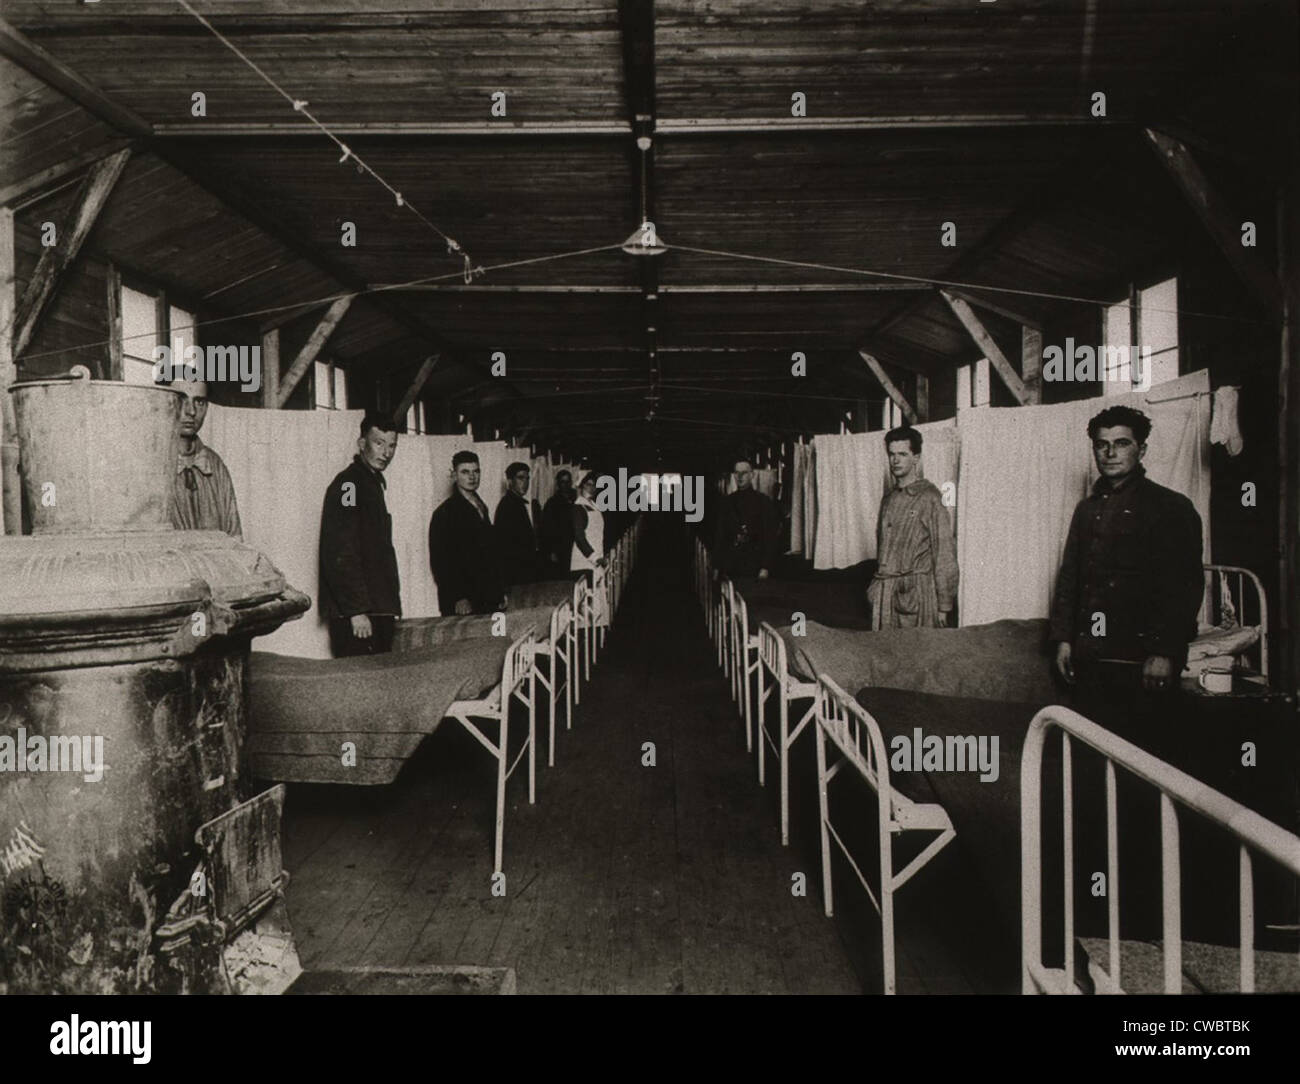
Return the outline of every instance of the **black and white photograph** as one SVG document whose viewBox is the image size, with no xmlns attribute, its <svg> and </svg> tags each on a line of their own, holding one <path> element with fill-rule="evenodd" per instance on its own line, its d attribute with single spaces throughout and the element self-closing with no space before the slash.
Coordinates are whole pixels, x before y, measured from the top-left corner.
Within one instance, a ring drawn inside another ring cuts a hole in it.
<svg viewBox="0 0 1300 1084">
<path fill-rule="evenodd" d="M 1300 6 L 1285 0 L 0 0 L 0 990 L 28 1013 L 27 1053 L 168 1065 L 195 996 L 219 1015 L 262 994 L 256 1019 L 287 1032 L 336 1005 L 376 1022 L 434 995 L 602 995 L 658 1016 L 648 995 L 779 995 L 792 1042 L 832 996 L 879 999 L 881 1027 L 942 1048 L 946 1022 L 1042 1004 L 1103 1062 L 1246 1059 L 1264 1052 L 1263 1013 L 1300 983 Z"/>
</svg>

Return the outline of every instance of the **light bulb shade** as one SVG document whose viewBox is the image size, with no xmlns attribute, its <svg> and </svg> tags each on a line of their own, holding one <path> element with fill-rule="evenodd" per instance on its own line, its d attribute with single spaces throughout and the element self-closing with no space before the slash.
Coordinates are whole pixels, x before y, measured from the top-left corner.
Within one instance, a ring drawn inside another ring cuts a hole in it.
<svg viewBox="0 0 1300 1084">
<path fill-rule="evenodd" d="M 621 247 L 622 251 L 632 256 L 655 256 L 663 254 L 668 250 L 668 246 L 664 245 L 652 222 L 646 221 L 625 240 Z"/>
</svg>

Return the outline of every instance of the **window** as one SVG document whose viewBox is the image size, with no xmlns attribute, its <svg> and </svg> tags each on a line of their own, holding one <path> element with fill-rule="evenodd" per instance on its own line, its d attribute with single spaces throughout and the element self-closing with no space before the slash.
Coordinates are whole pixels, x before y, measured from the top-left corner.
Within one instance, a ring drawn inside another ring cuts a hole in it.
<svg viewBox="0 0 1300 1084">
<path fill-rule="evenodd" d="M 121 292 L 123 378 L 126 383 L 150 386 L 153 382 L 154 350 L 161 340 L 156 299 L 147 293 L 123 286 Z"/>
<path fill-rule="evenodd" d="M 990 402 L 990 366 L 987 358 L 981 358 L 977 362 L 959 367 L 957 371 L 957 390 L 956 403 L 958 411 L 971 407 L 987 406 Z"/>
<path fill-rule="evenodd" d="M 173 365 L 184 364 L 186 348 L 198 345 L 195 313 L 170 305 L 164 305 L 162 293 L 128 287 L 124 285 L 121 289 L 120 301 L 122 324 L 123 381 L 130 384 L 149 385 L 154 384 L 155 348 L 165 345 L 170 349 Z"/>
<path fill-rule="evenodd" d="M 896 403 L 891 399 L 887 398 L 883 404 L 882 417 L 882 429 L 889 430 L 900 426 L 904 423 L 902 412 Z"/>
<path fill-rule="evenodd" d="M 427 430 L 427 421 L 425 403 L 417 401 L 408 409 L 406 428 L 406 432 L 424 434 Z"/>
<path fill-rule="evenodd" d="M 318 360 L 314 363 L 313 378 L 315 405 L 316 409 L 330 409 L 343 410 L 347 409 L 347 401 L 345 371 L 331 362 Z"/>
<path fill-rule="evenodd" d="M 1119 394 L 1174 379 L 1179 375 L 1178 345 L 1177 280 L 1172 278 L 1146 288 L 1135 290 L 1132 302 L 1126 300 L 1106 307 L 1103 314 L 1104 394 Z M 1143 368 L 1150 365 L 1149 375 Z"/>
</svg>

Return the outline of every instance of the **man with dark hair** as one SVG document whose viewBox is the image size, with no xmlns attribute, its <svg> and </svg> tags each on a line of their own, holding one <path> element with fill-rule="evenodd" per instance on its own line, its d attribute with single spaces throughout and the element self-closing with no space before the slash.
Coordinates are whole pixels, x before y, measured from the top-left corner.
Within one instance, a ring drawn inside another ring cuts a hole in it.
<svg viewBox="0 0 1300 1084">
<path fill-rule="evenodd" d="M 737 489 L 722 499 L 715 537 L 714 562 L 718 574 L 733 578 L 750 578 L 767 579 L 774 568 L 780 552 L 780 519 L 774 501 L 753 488 L 754 474 L 750 461 L 741 457 L 732 464 Z"/>
<path fill-rule="evenodd" d="M 177 530 L 218 530 L 242 540 L 242 531 L 233 484 L 227 468 L 219 455 L 198 437 L 208 410 L 207 382 L 178 379 L 170 385 L 184 395 L 179 426 L 180 446 L 177 469 L 173 482 L 170 519 Z"/>
<path fill-rule="evenodd" d="M 542 538 L 545 555 L 552 567 L 550 571 L 559 578 L 568 577 L 571 553 L 574 542 L 573 525 L 573 506 L 577 496 L 570 470 L 560 470 L 555 476 L 556 491 L 548 500 L 543 510 Z"/>
<path fill-rule="evenodd" d="M 389 652 L 391 648 L 396 618 L 401 614 L 399 573 L 392 541 L 391 517 L 386 509 L 384 472 L 396 453 L 397 438 L 396 425 L 386 417 L 367 412 L 361 423 L 358 451 L 351 464 L 336 476 L 327 489 L 323 505 L 319 551 L 320 609 L 329 623 L 332 652 L 337 657 Z"/>
<path fill-rule="evenodd" d="M 878 519 L 877 571 L 866 593 L 871 604 L 873 629 L 949 626 L 955 605 L 959 574 L 952 525 L 938 488 L 919 476 L 922 434 L 906 425 L 885 433 L 885 443 L 893 487 L 881 503 Z"/>
<path fill-rule="evenodd" d="M 539 553 L 539 529 L 541 522 L 541 509 L 537 502 L 527 497 L 531 476 L 529 464 L 514 461 L 506 470 L 507 491 L 498 503 L 494 519 L 502 567 L 507 585 L 535 582 L 543 576 L 541 557 Z"/>
<path fill-rule="evenodd" d="M 439 607 L 443 615 L 493 612 L 505 608 L 506 587 L 501 570 L 497 546 L 487 506 L 478 495 L 480 480 L 480 463 L 474 451 L 461 450 L 452 459 L 451 479 L 454 485 L 451 495 L 434 510 L 429 527 L 430 564 L 438 591 Z"/>
<path fill-rule="evenodd" d="M 1055 663 L 1058 674 L 1069 684 L 1167 691 L 1176 686 L 1192 639 L 1204 590 L 1201 521 L 1187 497 L 1150 481 L 1141 465 L 1152 423 L 1142 412 L 1117 404 L 1092 417 L 1087 428 L 1100 478 L 1073 514 L 1053 599 L 1050 636 L 1057 645 Z"/>
</svg>

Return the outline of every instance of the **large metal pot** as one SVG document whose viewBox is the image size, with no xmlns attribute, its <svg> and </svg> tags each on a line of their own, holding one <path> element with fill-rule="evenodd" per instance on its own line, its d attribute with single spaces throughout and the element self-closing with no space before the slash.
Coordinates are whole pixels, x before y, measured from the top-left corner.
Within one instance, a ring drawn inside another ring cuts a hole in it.
<svg viewBox="0 0 1300 1084">
<path fill-rule="evenodd" d="M 17 382 L 12 387 L 20 454 L 20 470 L 33 534 L 168 530 L 171 487 L 179 449 L 178 425 L 183 397 L 180 392 L 162 386 L 143 386 L 89 379 L 88 369 L 82 379 Z"/>
</svg>

